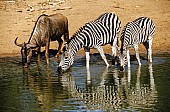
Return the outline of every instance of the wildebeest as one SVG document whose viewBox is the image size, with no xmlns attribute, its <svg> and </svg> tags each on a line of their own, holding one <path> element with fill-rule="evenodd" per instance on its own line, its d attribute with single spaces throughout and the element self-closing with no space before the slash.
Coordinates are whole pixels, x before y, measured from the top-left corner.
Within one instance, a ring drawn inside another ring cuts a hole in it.
<svg viewBox="0 0 170 112">
<path fill-rule="evenodd" d="M 25 42 L 21 44 L 17 43 L 18 36 L 14 42 L 17 46 L 21 47 L 22 63 L 22 64 L 24 67 L 28 67 L 28 65 L 32 56 L 32 51 L 34 50 L 37 52 L 38 56 L 38 61 L 40 61 L 40 49 L 45 46 L 45 55 L 47 64 L 49 64 L 49 60 L 48 57 L 49 53 L 50 41 L 55 41 L 57 40 L 59 44 L 58 51 L 56 55 L 56 57 L 58 56 L 62 49 L 63 42 L 62 37 L 63 35 L 64 37 L 64 41 L 68 41 L 69 39 L 68 21 L 67 17 L 59 13 L 55 13 L 57 14 L 50 15 L 46 15 L 44 14 L 39 16 L 36 22 L 33 30 L 29 39 L 27 43 L 25 43 Z"/>
</svg>

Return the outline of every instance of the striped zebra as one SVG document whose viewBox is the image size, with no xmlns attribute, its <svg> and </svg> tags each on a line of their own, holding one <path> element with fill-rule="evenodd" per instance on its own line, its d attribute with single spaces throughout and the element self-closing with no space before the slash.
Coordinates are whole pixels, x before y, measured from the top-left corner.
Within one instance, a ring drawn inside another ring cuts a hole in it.
<svg viewBox="0 0 170 112">
<path fill-rule="evenodd" d="M 139 56 L 138 48 L 138 44 L 143 44 L 145 47 L 147 51 L 147 58 L 148 62 L 152 63 L 152 45 L 153 35 L 155 30 L 155 26 L 153 22 L 150 18 L 145 17 L 141 17 L 131 22 L 127 23 L 125 27 L 124 27 L 122 31 L 120 41 L 121 39 L 120 57 L 119 55 L 120 63 L 120 70 L 123 71 L 124 71 L 125 64 L 128 63 L 128 67 L 130 67 L 130 59 L 129 48 L 132 47 L 135 49 L 137 61 L 138 61 L 139 65 L 141 65 L 140 59 Z"/>
<path fill-rule="evenodd" d="M 116 57 L 117 53 L 117 48 L 118 34 L 120 31 L 120 25 L 121 23 L 117 15 L 116 15 L 112 13 L 105 13 L 101 15 L 97 18 L 97 19 L 88 23 L 87 23 L 76 32 L 72 37 L 69 42 L 65 45 L 64 49 L 64 53 L 61 56 L 61 60 L 59 66 L 59 71 L 66 71 L 73 63 L 75 54 L 79 49 L 84 48 L 86 56 L 86 67 L 89 67 L 89 65 L 90 55 L 89 57 L 90 48 L 96 48 L 99 52 L 106 65 L 109 66 L 109 64 L 107 61 L 102 48 L 103 45 L 110 44 L 112 47 L 112 52 L 113 58 L 112 62 L 114 65 L 114 58 Z"/>
</svg>

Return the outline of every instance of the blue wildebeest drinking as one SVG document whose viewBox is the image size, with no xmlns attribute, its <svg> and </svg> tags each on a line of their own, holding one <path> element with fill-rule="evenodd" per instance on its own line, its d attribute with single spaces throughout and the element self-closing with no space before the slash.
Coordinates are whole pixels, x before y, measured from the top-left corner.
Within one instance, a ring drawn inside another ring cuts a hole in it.
<svg viewBox="0 0 170 112">
<path fill-rule="evenodd" d="M 112 62 L 114 65 L 114 58 L 115 58 L 117 54 L 116 52 L 117 48 L 118 34 L 120 31 L 120 25 L 121 23 L 117 15 L 116 15 L 112 13 L 105 13 L 101 15 L 95 20 L 85 24 L 84 26 L 80 28 L 78 32 L 76 32 L 65 46 L 65 50 L 63 54 L 61 56 L 61 60 L 59 66 L 59 72 L 66 71 L 73 63 L 75 54 L 80 48 L 84 48 L 86 55 L 86 67 L 89 67 L 89 62 L 90 58 L 89 56 L 90 48 L 96 48 L 99 52 L 106 65 L 109 66 L 109 64 L 107 61 L 102 48 L 103 45 L 110 44 L 112 45 L 112 52 L 113 58 Z"/>
<path fill-rule="evenodd" d="M 127 23 L 125 27 L 124 27 L 122 31 L 120 40 L 121 40 L 120 57 L 119 56 L 120 62 L 120 70 L 123 71 L 124 71 L 125 64 L 128 63 L 128 67 L 130 67 L 130 58 L 129 49 L 130 47 L 134 47 L 136 53 L 136 57 L 139 64 L 140 66 L 141 64 L 138 51 L 138 44 L 140 44 L 142 43 L 145 47 L 147 51 L 147 58 L 148 62 L 152 63 L 152 45 L 153 35 L 155 30 L 155 26 L 153 22 L 150 18 L 145 17 L 141 17 L 131 22 Z"/>
<path fill-rule="evenodd" d="M 49 60 L 48 57 L 49 53 L 50 41 L 55 41 L 57 40 L 59 44 L 58 51 L 56 55 L 56 57 L 58 56 L 62 49 L 63 41 L 61 37 L 64 36 L 64 41 L 68 41 L 69 39 L 68 23 L 68 19 L 64 16 L 62 14 L 56 13 L 57 14 L 49 15 L 49 16 L 44 14 L 39 16 L 36 22 L 33 30 L 30 37 L 28 42 L 26 44 L 25 42 L 21 44 L 17 43 L 18 36 L 17 38 L 16 38 L 14 43 L 18 46 L 21 47 L 22 63 L 24 67 L 27 67 L 30 62 L 30 60 L 32 56 L 32 50 L 34 50 L 37 52 L 38 56 L 38 61 L 40 61 L 40 48 L 45 46 L 45 52 L 46 60 L 47 64 L 49 64 Z"/>
</svg>

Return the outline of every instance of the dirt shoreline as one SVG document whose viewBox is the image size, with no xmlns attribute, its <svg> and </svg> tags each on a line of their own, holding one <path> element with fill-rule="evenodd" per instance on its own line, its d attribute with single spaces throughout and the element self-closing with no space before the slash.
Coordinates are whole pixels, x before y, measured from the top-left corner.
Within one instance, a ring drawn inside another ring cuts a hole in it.
<svg viewBox="0 0 170 112">
<path fill-rule="evenodd" d="M 40 2 L 37 0 L 28 1 L 30 0 L 21 1 L 23 0 L 19 0 L 17 1 L 0 1 L 0 22 L 1 20 L 0 29 L 0 56 L 20 56 L 20 48 L 14 45 L 14 41 L 16 37 L 19 37 L 19 42 L 27 42 L 34 26 L 35 22 L 39 15 L 44 14 L 48 14 L 48 15 L 56 13 L 61 13 L 67 17 L 69 21 L 69 25 L 70 37 L 82 26 L 86 23 L 97 18 L 101 14 L 105 12 L 113 12 L 118 15 L 122 23 L 121 26 L 123 27 L 129 21 L 131 21 L 139 17 L 144 16 L 150 17 L 156 25 L 156 29 L 153 41 L 153 54 L 170 54 L 170 20 L 169 22 L 170 14 L 170 0 L 149 0 L 151 1 L 145 0 L 140 1 L 132 0 L 127 1 L 125 0 L 115 1 L 105 0 L 105 2 L 102 0 L 84 0 L 80 1 L 74 0 L 57 0 L 59 1 L 51 0 L 50 2 L 45 0 Z M 111 54 L 111 46 L 104 46 L 105 53 Z M 51 49 L 56 49 L 58 45 L 57 42 L 52 42 L 50 48 Z M 145 50 L 143 46 L 140 46 L 139 53 L 145 53 Z M 76 54 L 80 55 L 84 54 L 84 51 L 82 49 Z M 91 54 L 97 52 L 96 50 L 92 50 Z"/>
</svg>

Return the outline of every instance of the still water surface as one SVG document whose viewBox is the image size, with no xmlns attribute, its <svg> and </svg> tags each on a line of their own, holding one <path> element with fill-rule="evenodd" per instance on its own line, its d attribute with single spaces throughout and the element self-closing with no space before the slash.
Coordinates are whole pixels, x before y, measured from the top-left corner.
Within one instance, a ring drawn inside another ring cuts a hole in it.
<svg viewBox="0 0 170 112">
<path fill-rule="evenodd" d="M 73 65 L 69 71 L 62 74 L 58 74 L 57 69 L 58 65 L 58 61 L 54 57 L 50 58 L 50 64 L 47 68 L 43 58 L 39 66 L 33 61 L 29 69 L 23 69 L 21 66 L 21 57 L 6 57 L 0 58 L 0 112 L 64 112 L 62 111 L 71 112 L 128 112 L 130 111 L 137 112 L 135 111 L 146 112 L 154 111 L 159 112 L 167 112 L 170 108 L 170 56 L 154 56 L 153 60 L 153 64 L 147 64 L 146 60 L 142 60 L 143 65 L 139 68 L 136 61 L 132 61 L 131 68 L 129 69 L 127 68 L 125 73 L 120 73 L 117 66 L 112 66 L 107 68 L 102 60 L 99 55 L 93 55 L 91 56 L 90 69 L 88 70 L 86 69 L 85 64 L 85 57 L 77 57 Z M 110 60 L 109 56 L 106 57 Z"/>
</svg>

